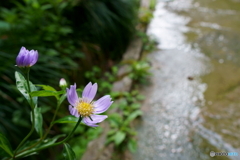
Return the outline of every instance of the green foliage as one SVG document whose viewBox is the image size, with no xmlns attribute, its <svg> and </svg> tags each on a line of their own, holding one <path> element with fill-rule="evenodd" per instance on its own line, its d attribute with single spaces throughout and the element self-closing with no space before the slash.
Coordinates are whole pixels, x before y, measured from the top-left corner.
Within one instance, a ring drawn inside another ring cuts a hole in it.
<svg viewBox="0 0 240 160">
<path fill-rule="evenodd" d="M 0 89 L 0 101 L 2 102 L 0 108 L 0 132 L 4 133 L 10 141 L 12 146 L 16 146 L 23 137 L 29 131 L 31 121 L 27 118 L 31 108 L 25 106 L 29 103 L 29 96 L 26 101 L 17 91 L 14 80 L 15 60 L 21 46 L 31 49 L 33 48 L 39 51 L 39 58 L 38 65 L 32 67 L 30 80 L 36 84 L 47 84 L 57 88 L 57 83 L 62 76 L 67 79 L 84 85 L 87 80 L 83 76 L 88 69 L 89 72 L 94 64 L 101 67 L 101 76 L 110 65 L 108 62 L 112 62 L 111 58 L 115 60 L 120 59 L 135 30 L 137 4 L 136 0 L 99 0 L 93 1 L 83 0 L 79 1 L 65 0 L 20 0 L 18 1 L 12 0 L 1 2 L 0 11 L 0 74 L 1 78 Z M 50 121 L 55 108 L 48 107 L 55 102 L 54 96 L 57 100 L 59 99 L 58 103 L 62 103 L 66 96 L 60 96 L 61 92 L 39 86 L 36 85 L 38 90 L 32 89 L 31 95 L 34 100 L 34 104 L 36 104 L 37 97 L 41 97 L 39 104 L 41 107 L 41 114 L 46 117 L 42 123 L 44 128 L 48 125 Z M 100 87 L 100 91 L 105 91 L 110 90 L 112 84 L 105 81 L 112 81 L 115 76 L 106 74 L 104 79 L 99 78 L 100 83 L 104 86 Z M 18 84 L 18 88 L 23 95 L 26 91 L 26 86 Z M 67 106 L 66 109 L 59 113 L 57 117 L 66 115 Z M 22 79 L 17 72 L 18 79 Z M 59 131 L 61 126 L 57 126 Z M 32 137 L 37 137 L 36 133 Z M 50 99 L 45 98 L 47 95 Z"/>
<path fill-rule="evenodd" d="M 29 93 L 27 87 L 27 82 L 23 75 L 21 73 L 17 72 L 15 72 L 15 75 L 17 88 L 22 94 L 26 99 L 30 105 L 31 107 L 32 105 L 36 106 L 37 102 L 37 97 L 35 97 L 31 99 L 31 98 L 28 93 Z M 32 84 L 32 82 L 29 82 L 31 92 L 32 91 L 36 91 L 38 89 L 35 87 L 36 86 Z"/>
<path fill-rule="evenodd" d="M 66 116 L 57 120 L 53 122 L 52 123 L 52 124 L 59 123 L 77 123 L 78 119 L 77 117 L 71 115 L 67 115 L 69 116 Z"/>
<path fill-rule="evenodd" d="M 96 44 L 100 47 L 106 58 L 116 59 L 120 59 L 127 46 L 134 32 L 137 20 L 138 0 L 97 0 L 93 1 L 85 0 L 81 0 L 79 5 L 75 7 L 72 14 L 79 15 L 83 16 L 79 19 L 74 18 L 76 17 L 68 16 L 70 20 L 74 23 L 74 30 L 81 30 L 86 32 L 75 32 L 88 44 Z"/>
<path fill-rule="evenodd" d="M 65 136 L 65 135 L 61 134 L 63 135 L 58 135 L 52 138 L 50 138 L 46 139 L 40 143 L 29 149 L 28 150 L 29 146 L 31 146 L 35 144 L 40 140 L 38 139 L 26 142 L 19 150 L 21 152 L 15 157 L 22 158 L 20 157 L 30 156 L 34 154 L 37 154 L 37 151 L 41 150 L 48 147 L 52 146 L 56 141 Z"/>
<path fill-rule="evenodd" d="M 124 64 L 128 64 L 130 69 L 131 70 L 127 73 L 129 77 L 133 79 L 135 83 L 141 83 L 146 84 L 147 82 L 147 77 L 152 74 L 149 71 L 150 67 L 151 67 L 148 61 L 144 60 L 131 60 L 123 62 Z"/>
<path fill-rule="evenodd" d="M 143 42 L 143 51 L 149 53 L 155 50 L 156 49 L 156 45 L 157 43 L 156 39 L 153 38 L 149 36 L 144 32 L 139 31 L 138 34 L 139 38 L 140 36 Z"/>
<path fill-rule="evenodd" d="M 43 123 L 43 119 L 41 111 L 41 108 L 40 108 L 36 106 L 33 111 L 35 115 L 35 129 L 38 134 L 39 134 L 40 138 L 42 138 L 43 134 L 43 128 L 42 127 Z M 33 122 L 32 118 L 31 116 L 31 119 Z"/>
<path fill-rule="evenodd" d="M 57 100 L 58 99 L 59 99 L 58 95 L 63 93 L 63 91 L 53 91 L 45 90 L 41 90 L 39 91 L 35 91 L 31 92 L 30 96 L 31 95 L 33 97 L 40 97 L 55 96 Z"/>
<path fill-rule="evenodd" d="M 149 8 L 152 12 L 154 10 L 157 3 L 157 0 L 150 0 L 150 4 Z"/>
<path fill-rule="evenodd" d="M 83 155 L 86 150 L 87 146 L 89 142 L 95 139 L 102 133 L 103 129 L 104 128 L 99 127 L 93 128 L 88 127 L 84 125 L 81 125 L 81 127 L 78 127 L 75 132 L 73 137 L 69 142 L 69 143 L 71 146 L 76 155 L 77 159 L 80 159 L 82 155 Z M 67 123 L 69 124 L 65 124 L 62 128 L 62 130 L 64 133 L 68 133 L 70 129 L 74 126 L 74 123 Z"/>
<path fill-rule="evenodd" d="M 69 144 L 65 143 L 64 144 L 64 148 L 63 155 L 65 159 L 66 160 L 76 160 L 76 156 L 74 152 L 70 146 Z"/>
<path fill-rule="evenodd" d="M 121 151 L 125 150 L 127 146 L 130 151 L 134 152 L 136 149 L 136 142 L 135 137 L 136 133 L 131 124 L 136 118 L 142 115 L 142 111 L 140 109 L 141 104 L 137 103 L 145 98 L 137 92 L 139 91 L 131 91 L 133 92 L 113 93 L 112 96 L 120 98 L 121 96 L 121 100 L 120 103 L 114 104 L 113 103 L 113 107 L 118 107 L 122 113 L 122 115 L 121 115 L 117 113 L 110 114 L 108 120 L 110 123 L 111 129 L 108 134 L 108 138 L 106 143 L 114 142 L 115 146 L 117 147 L 119 151 Z"/>
<path fill-rule="evenodd" d="M 110 71 L 111 72 L 103 72 L 99 67 L 95 66 L 93 66 L 92 70 L 85 73 L 85 77 L 91 81 L 95 82 L 99 84 L 98 86 L 99 88 L 97 89 L 101 92 L 110 92 L 110 91 L 112 87 L 113 82 L 116 81 L 117 73 L 117 66 L 113 66 Z"/>
<path fill-rule="evenodd" d="M 0 157 L 3 157 L 1 158 L 8 156 L 6 155 L 10 156 L 8 155 L 12 156 L 13 154 L 13 152 L 9 142 L 7 138 L 0 132 Z"/>
<path fill-rule="evenodd" d="M 142 23 L 144 25 L 148 25 L 153 17 L 153 14 L 151 10 L 147 8 L 140 8 L 140 18 L 139 19 L 140 23 Z"/>
<path fill-rule="evenodd" d="M 57 106 L 52 119 L 51 123 L 46 131 L 43 130 L 43 123 L 42 108 L 38 107 L 37 99 L 38 94 L 44 97 L 49 96 L 47 90 L 51 90 L 53 92 L 59 92 L 52 87 L 45 85 L 37 85 L 42 87 L 44 92 L 39 93 L 34 85 L 29 81 L 29 77 L 30 67 L 26 67 L 24 68 L 20 68 L 23 73 L 24 71 L 24 77 L 20 72 L 15 72 L 15 74 L 17 89 L 21 92 L 23 96 L 29 103 L 31 110 L 30 118 L 31 120 L 31 128 L 29 132 L 21 141 L 13 152 L 11 148 L 10 144 L 7 138 L 0 132 L 0 152 L 1 158 L 6 159 L 13 159 L 26 157 L 31 156 L 38 153 L 40 151 L 52 147 L 62 144 L 69 140 L 78 126 L 82 119 L 82 117 L 77 118 L 67 117 L 61 119 L 56 121 L 54 121 L 59 110 L 60 105 L 66 97 L 66 90 L 64 89 L 61 93 L 56 95 L 57 102 Z M 78 119 L 74 127 L 68 135 L 63 140 L 59 141 L 59 137 L 60 138 L 64 136 L 60 134 L 52 138 L 47 138 L 50 131 L 54 124 L 59 123 L 72 123 L 72 121 Z M 67 159 L 76 159 L 75 153 L 73 152 L 71 148 L 68 144 L 64 144 L 64 148 L 65 147 L 63 156 Z M 38 135 L 39 139 L 33 140 L 29 140 L 35 130 Z M 35 93 L 34 98 L 30 93 Z M 60 98 L 58 97 L 62 94 Z"/>
</svg>

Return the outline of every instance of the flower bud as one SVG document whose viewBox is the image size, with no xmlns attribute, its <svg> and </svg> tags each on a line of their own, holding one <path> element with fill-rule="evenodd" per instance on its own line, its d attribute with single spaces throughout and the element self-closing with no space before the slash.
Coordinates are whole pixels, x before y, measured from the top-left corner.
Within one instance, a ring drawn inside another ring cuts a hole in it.
<svg viewBox="0 0 240 160">
<path fill-rule="evenodd" d="M 20 50 L 20 51 L 16 59 L 16 63 L 18 67 L 30 67 L 32 66 L 37 62 L 38 58 L 38 51 L 31 50 L 31 51 L 28 50 L 24 47 L 23 46 Z"/>
<path fill-rule="evenodd" d="M 59 84 L 60 87 L 62 88 L 66 88 L 67 87 L 67 83 L 65 79 L 63 78 L 61 78 Z"/>
</svg>

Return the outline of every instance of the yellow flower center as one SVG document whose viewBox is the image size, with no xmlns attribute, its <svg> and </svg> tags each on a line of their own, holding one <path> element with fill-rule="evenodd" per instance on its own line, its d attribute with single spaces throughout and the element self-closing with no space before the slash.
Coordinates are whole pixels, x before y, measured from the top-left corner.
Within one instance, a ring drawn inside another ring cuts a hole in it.
<svg viewBox="0 0 240 160">
<path fill-rule="evenodd" d="M 79 114 L 84 117 L 88 117 L 92 115 L 94 110 L 94 106 L 90 103 L 88 103 L 80 101 L 77 106 L 76 108 Z"/>
</svg>

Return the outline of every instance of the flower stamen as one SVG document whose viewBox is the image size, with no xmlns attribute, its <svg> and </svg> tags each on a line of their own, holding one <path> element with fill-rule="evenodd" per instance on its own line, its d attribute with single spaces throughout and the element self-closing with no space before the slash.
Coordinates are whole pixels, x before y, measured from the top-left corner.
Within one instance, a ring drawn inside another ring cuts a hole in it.
<svg viewBox="0 0 240 160">
<path fill-rule="evenodd" d="M 81 101 L 77 104 L 77 107 L 76 108 L 79 114 L 84 117 L 89 117 L 93 114 L 94 108 L 94 106 L 90 103 L 85 102 Z"/>
</svg>

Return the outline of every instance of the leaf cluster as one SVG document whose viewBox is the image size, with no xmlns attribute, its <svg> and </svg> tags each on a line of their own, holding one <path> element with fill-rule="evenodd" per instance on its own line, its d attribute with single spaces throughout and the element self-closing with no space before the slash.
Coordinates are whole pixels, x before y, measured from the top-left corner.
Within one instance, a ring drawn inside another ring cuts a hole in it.
<svg viewBox="0 0 240 160">
<path fill-rule="evenodd" d="M 112 93 L 112 96 L 116 98 L 120 98 L 121 96 L 120 102 L 118 103 L 113 104 L 113 107 L 117 107 L 121 112 L 123 114 L 114 113 L 110 114 L 108 120 L 110 123 L 111 129 L 108 134 L 107 143 L 113 142 L 118 150 L 121 151 L 128 149 L 133 153 L 136 149 L 136 143 L 137 145 L 135 138 L 136 133 L 132 126 L 132 122 L 138 117 L 142 115 L 142 111 L 140 110 L 140 106 L 141 106 L 139 102 L 143 100 L 144 96 L 140 95 L 137 91 L 133 91 L 131 92 L 125 92 L 121 93 L 115 92 L 117 93 Z"/>
</svg>

